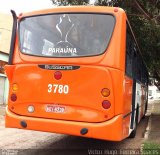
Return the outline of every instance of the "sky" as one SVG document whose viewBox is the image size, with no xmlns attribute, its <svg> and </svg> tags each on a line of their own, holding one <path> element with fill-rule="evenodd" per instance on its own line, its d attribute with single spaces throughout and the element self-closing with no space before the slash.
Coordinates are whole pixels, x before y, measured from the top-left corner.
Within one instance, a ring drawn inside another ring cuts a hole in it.
<svg viewBox="0 0 160 155">
<path fill-rule="evenodd" d="M 10 10 L 12 9 L 12 10 L 16 11 L 17 14 L 21 13 L 28 12 L 35 10 L 41 9 L 52 8 L 53 6 L 51 0 L 0 0 L 0 11 L 1 13 L 5 13 L 10 14 Z"/>
<path fill-rule="evenodd" d="M 53 8 L 54 7 L 51 1 L 52 0 L 0 0 L 0 13 L 5 13 L 10 14 L 10 11 L 11 9 L 15 11 L 17 15 L 21 13 L 28 12 L 35 10 L 50 8 Z M 95 2 L 95 0 L 90 0 L 90 2 L 91 4 Z"/>
</svg>

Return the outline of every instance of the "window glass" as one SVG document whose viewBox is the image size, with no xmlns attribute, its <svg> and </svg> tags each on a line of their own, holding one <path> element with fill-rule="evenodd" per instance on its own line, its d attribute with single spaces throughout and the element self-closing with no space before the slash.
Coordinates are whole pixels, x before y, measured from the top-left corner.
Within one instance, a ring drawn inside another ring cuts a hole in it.
<svg viewBox="0 0 160 155">
<path fill-rule="evenodd" d="M 21 20 L 20 25 L 20 48 L 22 53 L 40 56 L 55 57 L 70 57 L 89 56 L 98 55 L 104 53 L 109 43 L 114 27 L 115 22 L 115 18 L 111 15 L 103 14 L 51 14 L 53 15 L 48 15 L 28 17 Z"/>
</svg>

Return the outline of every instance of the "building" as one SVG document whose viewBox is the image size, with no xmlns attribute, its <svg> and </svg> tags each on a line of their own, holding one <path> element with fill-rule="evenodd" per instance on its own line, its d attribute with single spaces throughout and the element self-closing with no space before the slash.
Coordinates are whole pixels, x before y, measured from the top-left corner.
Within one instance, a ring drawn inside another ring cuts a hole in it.
<svg viewBox="0 0 160 155">
<path fill-rule="evenodd" d="M 7 104 L 8 88 L 8 82 L 7 78 L 5 74 L 4 67 L 8 62 L 9 53 L 10 45 L 11 36 L 12 26 L 13 21 L 12 20 L 12 16 L 7 14 L 0 13 L 0 104 Z"/>
<path fill-rule="evenodd" d="M 150 87 L 149 85 L 148 98 L 148 99 L 153 100 L 160 100 L 160 90 L 158 90 L 158 89 L 155 85 L 151 85 Z"/>
</svg>

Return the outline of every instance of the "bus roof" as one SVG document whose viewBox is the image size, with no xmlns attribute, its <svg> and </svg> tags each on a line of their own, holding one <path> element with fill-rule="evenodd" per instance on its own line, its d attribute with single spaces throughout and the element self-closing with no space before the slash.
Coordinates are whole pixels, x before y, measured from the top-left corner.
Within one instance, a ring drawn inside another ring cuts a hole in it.
<svg viewBox="0 0 160 155">
<path fill-rule="evenodd" d="M 53 7 L 53 10 L 52 8 L 41 10 L 34 11 L 26 13 L 21 13 L 19 16 L 19 18 L 21 18 L 29 16 L 43 15 L 48 14 L 65 12 L 68 13 L 83 12 L 88 13 L 86 12 L 91 13 L 109 13 L 113 14 L 124 13 L 126 12 L 122 9 L 117 7 L 97 6 L 62 6 L 60 7 Z"/>
</svg>

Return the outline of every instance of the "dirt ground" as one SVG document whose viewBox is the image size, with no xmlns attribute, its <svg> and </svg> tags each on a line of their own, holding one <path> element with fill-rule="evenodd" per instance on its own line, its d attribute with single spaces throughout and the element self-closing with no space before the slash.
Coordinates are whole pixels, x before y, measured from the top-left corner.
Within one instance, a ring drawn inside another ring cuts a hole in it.
<svg viewBox="0 0 160 155">
<path fill-rule="evenodd" d="M 0 147 L 1 151 L 0 154 L 4 154 L 8 151 L 11 151 L 11 153 L 16 154 L 23 154 L 28 155 L 36 154 L 34 155 L 41 154 L 74 154 L 103 154 L 108 154 L 115 153 L 116 155 L 116 152 L 108 152 L 111 151 L 117 151 L 114 149 L 118 149 L 118 151 L 128 151 L 125 149 L 135 149 L 139 150 L 144 140 L 144 133 L 145 133 L 148 122 L 149 116 L 146 116 L 140 123 L 138 127 L 137 132 L 136 138 L 132 139 L 128 138 L 120 142 L 114 142 L 92 139 L 66 135 L 51 133 L 32 131 L 17 129 L 4 128 L 4 109 L 0 108 L 1 109 L 0 114 Z M 126 152 L 121 152 L 124 154 L 129 154 Z"/>
</svg>

